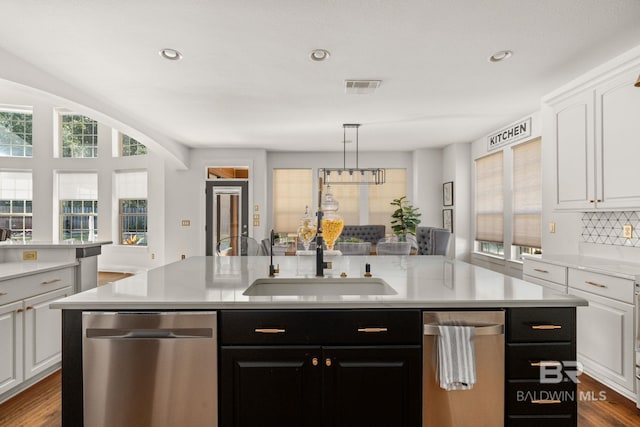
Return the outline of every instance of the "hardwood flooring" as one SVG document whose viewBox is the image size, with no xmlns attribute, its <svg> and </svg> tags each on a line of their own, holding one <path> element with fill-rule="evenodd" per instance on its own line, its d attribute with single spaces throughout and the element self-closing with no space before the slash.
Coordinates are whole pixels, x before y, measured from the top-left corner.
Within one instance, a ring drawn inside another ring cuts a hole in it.
<svg viewBox="0 0 640 427">
<path fill-rule="evenodd" d="M 107 283 L 119 280 L 128 277 L 132 275 L 131 273 L 113 272 L 99 272 L 98 275 L 98 286 L 103 285 Z"/>
<path fill-rule="evenodd" d="M 0 426 L 7 427 L 56 427 L 61 426 L 61 372 L 57 371 L 37 384 L 15 397 L 0 405 Z M 628 427 L 640 425 L 640 410 L 636 408 L 635 403 L 594 380 L 586 375 L 580 377 L 581 382 L 578 387 L 579 395 L 583 397 L 578 403 L 578 427 L 584 427 Z M 585 399 L 585 396 L 599 397 L 603 391 L 605 399 L 601 400 L 593 400 Z"/>
</svg>

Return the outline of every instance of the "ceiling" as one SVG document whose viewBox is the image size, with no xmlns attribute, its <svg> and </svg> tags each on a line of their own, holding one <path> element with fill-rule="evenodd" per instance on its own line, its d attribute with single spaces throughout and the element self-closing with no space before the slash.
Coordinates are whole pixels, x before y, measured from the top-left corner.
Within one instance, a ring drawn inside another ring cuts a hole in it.
<svg viewBox="0 0 640 427">
<path fill-rule="evenodd" d="M 189 147 L 226 147 L 263 148 L 271 151 L 342 150 L 342 123 L 360 123 L 359 150 L 410 150 L 472 141 L 539 109 L 540 98 L 584 72 L 640 44 L 640 0 L 306 0 L 55 0 L 2 0 L 1 49 L 41 71 L 39 88 L 60 96 L 60 81 L 96 108 L 113 112 L 132 129 L 152 129 L 161 139 Z M 369 95 L 344 94 L 344 79 L 382 79 L 380 89 Z M 312 62 L 308 55 L 313 48 L 326 48 L 332 55 L 326 62 Z M 184 55 L 181 61 L 167 61 L 158 54 L 160 48 L 175 48 Z M 489 55 L 503 49 L 513 50 L 513 57 L 499 63 L 488 62 Z M 6 63 L 0 69 L 0 78 L 8 78 Z"/>
</svg>

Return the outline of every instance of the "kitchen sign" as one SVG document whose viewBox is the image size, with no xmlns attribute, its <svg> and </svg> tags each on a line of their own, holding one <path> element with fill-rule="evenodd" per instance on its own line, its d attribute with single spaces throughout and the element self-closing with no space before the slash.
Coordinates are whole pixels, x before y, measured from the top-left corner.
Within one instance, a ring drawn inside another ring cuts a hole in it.
<svg viewBox="0 0 640 427">
<path fill-rule="evenodd" d="M 487 137 L 488 143 L 488 151 L 491 151 L 503 146 L 522 139 L 531 136 L 531 118 L 529 118 L 501 130 Z"/>
</svg>

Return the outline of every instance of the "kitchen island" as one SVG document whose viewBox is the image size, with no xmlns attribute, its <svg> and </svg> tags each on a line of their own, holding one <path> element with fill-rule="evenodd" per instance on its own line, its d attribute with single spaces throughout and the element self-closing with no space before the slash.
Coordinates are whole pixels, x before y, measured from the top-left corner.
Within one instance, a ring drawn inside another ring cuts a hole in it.
<svg viewBox="0 0 640 427">
<path fill-rule="evenodd" d="M 83 357 L 83 343 L 90 332 L 82 329 L 90 314 L 181 312 L 215 314 L 217 321 L 213 328 L 217 352 L 208 368 L 200 367 L 201 377 L 211 371 L 216 384 L 214 392 L 193 403 L 192 413 L 204 405 L 208 414 L 215 413 L 209 425 L 266 425 L 344 425 L 420 425 L 441 408 L 429 403 L 423 378 L 431 375 L 430 355 L 423 354 L 423 317 L 440 312 L 474 313 L 497 312 L 505 322 L 500 352 L 505 360 L 497 362 L 504 377 L 497 392 L 490 396 L 494 405 L 508 425 L 522 425 L 543 420 L 554 425 L 576 425 L 575 383 L 566 378 L 551 384 L 539 384 L 539 362 L 575 360 L 575 307 L 587 304 L 579 297 L 557 294 L 540 286 L 457 261 L 425 256 L 335 257 L 325 285 L 313 283 L 315 260 L 311 257 L 274 257 L 280 268 L 279 283 L 264 281 L 269 271 L 269 257 L 194 257 L 68 297 L 51 305 L 63 310 L 63 425 L 83 425 L 83 409 L 89 399 L 83 397 L 83 377 L 91 368 Z M 573 395 L 573 399 L 545 399 L 535 393 L 552 389 Z M 383 279 L 384 283 L 361 282 L 368 263 L 374 279 Z M 180 376 L 193 366 L 171 365 L 172 376 Z M 121 370 L 131 370 L 124 358 L 117 361 Z M 488 383 L 479 373 L 478 390 Z"/>
</svg>

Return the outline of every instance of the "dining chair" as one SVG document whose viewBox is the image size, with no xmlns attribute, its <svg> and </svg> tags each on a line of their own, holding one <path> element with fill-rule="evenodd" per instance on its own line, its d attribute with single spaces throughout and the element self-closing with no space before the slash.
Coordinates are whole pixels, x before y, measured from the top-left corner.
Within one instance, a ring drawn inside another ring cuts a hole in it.
<svg viewBox="0 0 640 427">
<path fill-rule="evenodd" d="M 252 238 L 247 236 L 231 236 L 219 240 L 216 245 L 216 254 L 219 256 L 258 256 L 263 255 L 262 245 Z"/>
<path fill-rule="evenodd" d="M 371 242 L 336 242 L 335 249 L 340 251 L 344 255 L 370 255 L 371 249 Z"/>
<path fill-rule="evenodd" d="M 392 241 L 385 239 L 379 241 L 376 245 L 376 255 L 410 255 L 411 249 L 411 242 L 407 241 Z"/>
</svg>

